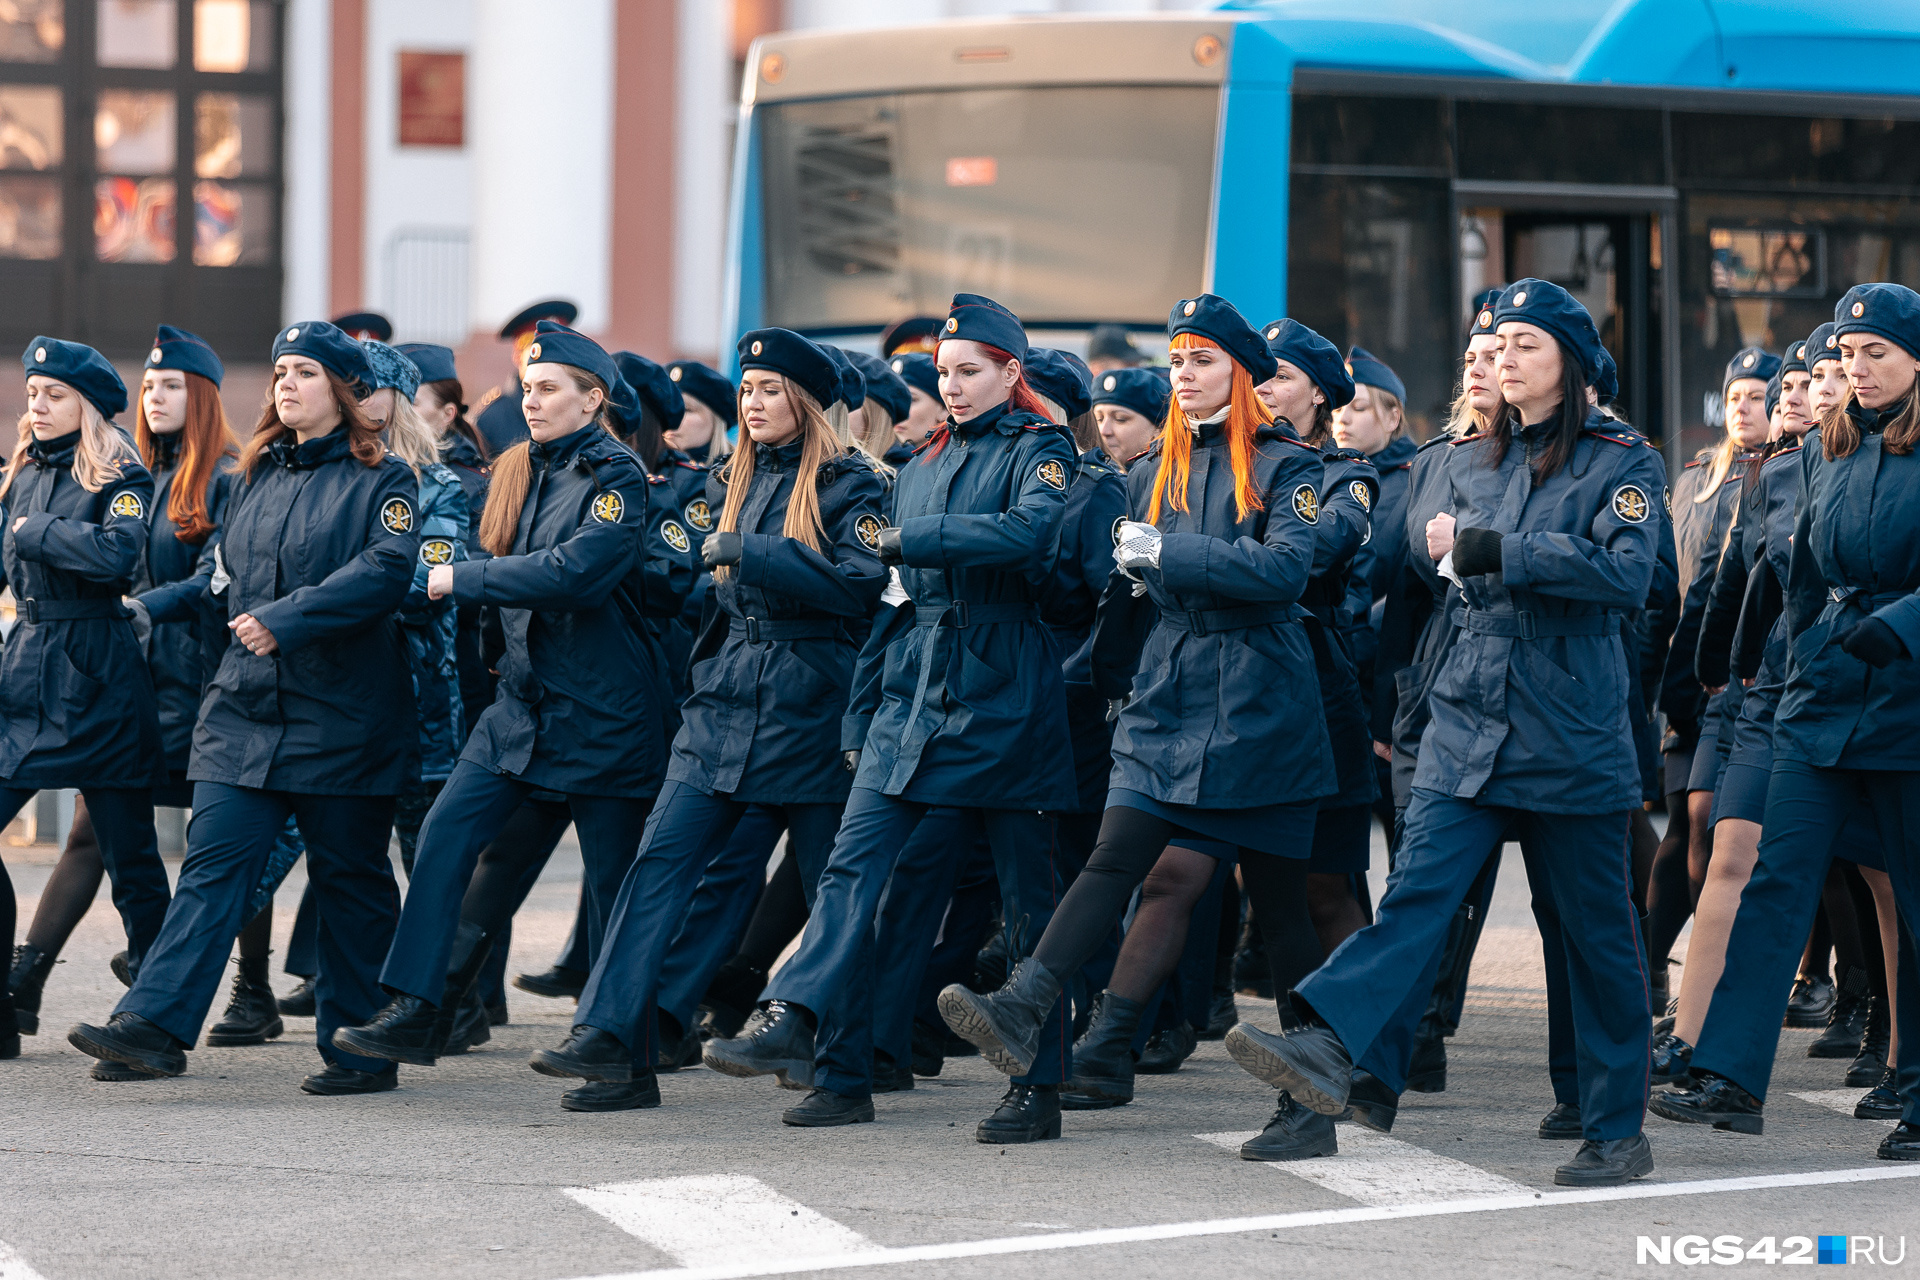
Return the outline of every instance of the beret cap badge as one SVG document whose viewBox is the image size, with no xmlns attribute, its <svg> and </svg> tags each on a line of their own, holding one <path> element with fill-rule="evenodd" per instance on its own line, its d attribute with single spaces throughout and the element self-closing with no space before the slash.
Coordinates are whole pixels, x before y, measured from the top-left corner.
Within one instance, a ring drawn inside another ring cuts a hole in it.
<svg viewBox="0 0 1920 1280">
<path fill-rule="evenodd" d="M 756 355 L 762 354 L 763 350 L 763 343 L 759 341 L 755 341 L 751 347 L 751 354 Z"/>
<path fill-rule="evenodd" d="M 34 358 L 36 362 L 44 363 L 47 359 L 47 352 L 45 347 L 41 347 L 35 350 Z"/>
<path fill-rule="evenodd" d="M 683 374 L 683 370 L 678 367 L 671 367 L 668 372 L 669 379 L 675 382 L 681 381 Z"/>
<path fill-rule="evenodd" d="M 297 326 L 289 329 L 286 334 L 285 341 L 290 343 L 297 341 L 300 335 L 300 330 Z"/>
<path fill-rule="evenodd" d="M 1750 368 L 1754 365 L 1757 357 L 1752 354 L 1748 354 L 1742 361 L 1743 367 Z"/>
<path fill-rule="evenodd" d="M 1110 374 L 1105 377 L 1103 385 L 1103 389 L 1110 391 L 1115 389 L 1118 380 Z"/>
<path fill-rule="evenodd" d="M 1189 300 L 1184 304 L 1183 311 L 1183 315 L 1192 316 L 1196 309 L 1196 302 Z"/>
<path fill-rule="evenodd" d="M 528 352 L 528 358 L 530 362 L 536 362 L 540 359 L 542 352 L 542 346 L 538 341 L 530 345 Z"/>
<path fill-rule="evenodd" d="M 958 330 L 958 320 L 950 317 L 947 321 L 945 326 L 945 330 L 950 333 Z"/>
<path fill-rule="evenodd" d="M 1863 302 L 1855 302 L 1851 310 L 1851 314 L 1857 318 L 1863 316 L 1865 308 Z"/>
<path fill-rule="evenodd" d="M 151 351 L 148 362 L 157 364 L 163 357 L 162 351 L 157 347 Z"/>
<path fill-rule="evenodd" d="M 1514 306 L 1524 306 L 1528 295 L 1526 291 L 1523 290 L 1516 293 L 1512 300 Z"/>
</svg>

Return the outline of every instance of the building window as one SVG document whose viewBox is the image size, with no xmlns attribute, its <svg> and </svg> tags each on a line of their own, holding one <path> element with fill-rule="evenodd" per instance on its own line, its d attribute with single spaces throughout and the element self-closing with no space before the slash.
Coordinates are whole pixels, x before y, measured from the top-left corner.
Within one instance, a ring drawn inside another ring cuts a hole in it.
<svg viewBox="0 0 1920 1280">
<path fill-rule="evenodd" d="M 464 146 L 464 54 L 402 50 L 398 54 L 399 111 L 398 140 L 399 146 L 456 147 Z"/>
</svg>

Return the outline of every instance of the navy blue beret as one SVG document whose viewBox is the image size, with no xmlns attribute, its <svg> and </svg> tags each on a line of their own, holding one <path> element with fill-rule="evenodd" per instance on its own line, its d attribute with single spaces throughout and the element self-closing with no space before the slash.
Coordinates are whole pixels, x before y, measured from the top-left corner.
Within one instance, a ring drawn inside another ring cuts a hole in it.
<svg viewBox="0 0 1920 1280">
<path fill-rule="evenodd" d="M 943 403 L 936 363 L 931 356 L 923 353 L 915 352 L 896 354 L 889 362 L 889 367 L 911 387 L 919 389 L 937 402 Z"/>
<path fill-rule="evenodd" d="M 1618 370 L 1617 365 L 1610 353 L 1602 346 L 1599 355 L 1599 367 L 1590 385 L 1599 404 L 1604 404 L 1616 399 L 1619 391 Z"/>
<path fill-rule="evenodd" d="M 1496 331 L 1500 325 L 1510 322 L 1527 323 L 1551 334 L 1574 359 L 1585 382 L 1598 390 L 1605 352 L 1590 314 L 1584 306 L 1561 286 L 1535 278 L 1526 278 L 1509 285 L 1493 306 L 1492 328 Z"/>
<path fill-rule="evenodd" d="M 1135 367 L 1111 370 L 1095 376 L 1091 399 L 1093 404 L 1117 404 L 1157 424 L 1165 420 L 1170 390 L 1168 380 L 1156 369 Z"/>
<path fill-rule="evenodd" d="M 1187 332 L 1205 338 L 1219 347 L 1249 372 L 1256 386 L 1270 380 L 1278 370 L 1274 357 L 1261 337 L 1230 302 L 1214 294 L 1204 294 L 1175 302 L 1168 316 L 1168 340 Z"/>
<path fill-rule="evenodd" d="M 879 348 L 885 357 L 890 357 L 905 347 L 911 346 L 915 352 L 923 352 L 937 342 L 942 333 L 944 321 L 937 317 L 917 316 L 896 321 L 882 331 Z"/>
<path fill-rule="evenodd" d="M 218 387 L 225 373 L 223 363 L 211 347 L 196 335 L 173 326 L 163 324 L 158 326 L 153 346 L 146 361 L 146 368 L 175 370 L 204 377 Z"/>
<path fill-rule="evenodd" d="M 1871 333 L 1896 343 L 1910 355 L 1920 356 L 1920 293 L 1899 284 L 1885 283 L 1867 283 L 1852 287 L 1835 308 L 1835 338 L 1857 332 Z"/>
<path fill-rule="evenodd" d="M 414 397 L 421 379 L 418 368 L 404 355 L 386 343 L 371 339 L 364 339 L 360 341 L 365 349 L 372 376 L 370 390 L 391 388 L 409 401 Z"/>
<path fill-rule="evenodd" d="M 737 390 L 733 383 L 718 371 L 698 361 L 683 360 L 671 362 L 666 366 L 670 378 L 678 385 L 683 396 L 698 400 L 730 426 L 737 424 Z"/>
<path fill-rule="evenodd" d="M 334 318 L 331 322 L 350 336 L 360 340 L 371 339 L 384 343 L 390 343 L 393 335 L 393 326 L 386 317 L 376 312 L 364 311 L 345 314 Z"/>
<path fill-rule="evenodd" d="M 1788 343 L 1784 354 L 1778 376 L 1783 376 L 1791 372 L 1809 372 L 1807 345 L 1804 339 Z"/>
<path fill-rule="evenodd" d="M 1835 332 L 1836 326 L 1831 322 L 1825 322 L 1815 328 L 1805 342 L 1809 372 L 1815 364 L 1824 361 L 1838 361 L 1842 358 Z"/>
<path fill-rule="evenodd" d="M 283 355 L 294 355 L 312 359 L 363 394 L 372 388 L 372 373 L 364 347 L 328 321 L 310 321 L 293 325 L 278 332 L 272 348 L 271 358 L 276 364 Z"/>
<path fill-rule="evenodd" d="M 1346 367 L 1355 383 L 1377 388 L 1386 392 L 1404 405 L 1406 398 L 1404 383 L 1391 368 L 1363 348 L 1355 345 L 1349 352 Z"/>
<path fill-rule="evenodd" d="M 1766 384 L 1766 393 L 1765 406 L 1767 414 L 1770 418 L 1782 397 L 1784 365 L 1782 371 L 1776 371 Z"/>
<path fill-rule="evenodd" d="M 421 382 L 426 383 L 458 379 L 454 353 L 450 348 L 435 344 L 412 343 L 399 345 L 395 349 L 414 363 L 419 372 Z"/>
<path fill-rule="evenodd" d="M 1327 397 L 1330 407 L 1337 409 L 1351 402 L 1354 390 L 1354 380 L 1338 350 L 1331 342 L 1310 328 L 1293 319 L 1281 319 L 1268 324 L 1261 332 L 1265 348 L 1275 365 L 1267 377 L 1277 372 L 1277 362 L 1284 361 L 1301 370 Z"/>
<path fill-rule="evenodd" d="M 1029 350 L 1027 335 L 1019 319 L 1002 305 L 982 295 L 957 292 L 953 297 L 948 317 L 939 335 L 941 340 L 966 340 L 979 342 L 1006 352 L 1024 364 Z"/>
<path fill-rule="evenodd" d="M 609 403 L 614 410 L 631 412 L 636 406 L 633 390 L 625 381 L 613 358 L 594 340 L 560 323 L 544 319 L 537 322 L 534 339 L 526 353 L 526 364 L 557 363 L 580 369 L 598 378 L 608 389 Z"/>
<path fill-rule="evenodd" d="M 111 364 L 97 351 L 86 345 L 41 336 L 33 339 L 22 354 L 23 365 L 28 376 L 45 376 L 67 384 L 95 406 L 104 418 L 111 419 L 127 407 L 128 397 L 125 385 Z"/>
<path fill-rule="evenodd" d="M 743 370 L 764 370 L 781 374 L 802 388 L 824 409 L 839 400 L 841 385 L 840 367 L 823 347 L 790 330 L 774 328 L 752 331 L 742 336 L 737 343 L 737 356 Z"/>
<path fill-rule="evenodd" d="M 621 376 L 636 398 L 634 405 L 646 405 L 660 419 L 662 431 L 677 429 L 684 415 L 683 392 L 664 367 L 631 351 L 621 351 L 613 354 L 613 361 Z"/>
<path fill-rule="evenodd" d="M 565 300 L 554 299 L 533 303 L 508 320 L 499 331 L 499 338 L 510 339 L 527 330 L 535 328 L 541 320 L 552 320 L 568 326 L 577 318 L 577 306 Z"/>
<path fill-rule="evenodd" d="M 1482 334 L 1492 334 L 1494 326 L 1493 317 L 1493 310 L 1506 286 L 1495 286 L 1484 290 L 1472 300 L 1468 330 L 1468 338 Z"/>
<path fill-rule="evenodd" d="M 1060 406 L 1070 422 L 1091 410 L 1091 372 L 1079 357 L 1071 353 L 1047 348 L 1031 347 L 1023 368 L 1026 379 L 1033 390 Z"/>
<path fill-rule="evenodd" d="M 1097 358 L 1118 360 L 1130 365 L 1137 365 L 1143 361 L 1142 352 L 1133 344 L 1129 332 L 1125 327 L 1115 324 L 1102 324 L 1096 326 L 1089 334 L 1087 350 L 1089 359 Z"/>
<path fill-rule="evenodd" d="M 850 410 L 863 404 L 866 397 L 865 379 L 853 364 L 846 351 L 832 344 L 817 343 L 835 364 L 838 372 L 838 384 L 835 399 Z"/>
<path fill-rule="evenodd" d="M 1754 379 L 1764 382 L 1768 381 L 1781 365 L 1780 357 L 1756 346 L 1745 348 L 1735 354 L 1726 367 L 1723 379 L 1723 396 L 1735 380 Z"/>
<path fill-rule="evenodd" d="M 886 361 L 877 356 L 865 352 L 851 351 L 845 353 L 859 371 L 864 381 L 866 400 L 877 402 L 896 423 L 905 420 L 911 410 L 911 395 L 907 383 L 893 372 Z"/>
</svg>

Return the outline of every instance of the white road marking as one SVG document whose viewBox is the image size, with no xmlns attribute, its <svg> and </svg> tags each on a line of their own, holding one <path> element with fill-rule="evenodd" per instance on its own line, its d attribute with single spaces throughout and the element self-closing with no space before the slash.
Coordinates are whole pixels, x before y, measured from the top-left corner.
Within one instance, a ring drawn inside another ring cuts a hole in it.
<svg viewBox="0 0 1920 1280">
<path fill-rule="evenodd" d="M 783 1195 L 754 1177 L 739 1175 L 704 1175 L 566 1189 L 567 1195 L 648 1244 L 674 1257 L 686 1269 L 746 1267 L 745 1275 L 821 1256 L 862 1256 L 881 1250 L 864 1236 Z"/>
<path fill-rule="evenodd" d="M 1920 1167 L 1881 1167 L 1811 1173 L 1771 1175 L 1675 1183 L 1637 1183 L 1623 1187 L 1485 1197 L 1437 1203 L 1352 1208 L 957 1242 L 937 1245 L 869 1249 L 836 1256 L 759 1263 L 737 1262 L 594 1277 L 589 1280 L 749 1280 L 753 1277 L 809 1273 L 847 1268 L 905 1264 L 1222 1235 L 1277 1231 L 1357 1222 L 1557 1207 L 1564 1205 L 1887 1180 L 1920 1177 Z"/>
<path fill-rule="evenodd" d="M 1268 1165 L 1368 1205 L 1381 1206 L 1450 1202 L 1474 1197 L 1532 1193 L 1528 1187 L 1460 1160 L 1439 1156 L 1411 1144 L 1350 1125 L 1342 1125 L 1338 1137 L 1338 1155 Z M 1252 1132 L 1198 1134 L 1197 1138 L 1234 1152 L 1257 1133 Z"/>
<path fill-rule="evenodd" d="M 16 1249 L 4 1241 L 0 1241 L 0 1280 L 46 1280 L 41 1274 L 25 1262 Z"/>
<path fill-rule="evenodd" d="M 1819 1106 L 1830 1109 L 1852 1118 L 1854 1109 L 1866 1091 L 1861 1089 L 1793 1092 L 1791 1095 Z M 1875 1122 L 1891 1127 L 1897 1122 L 1890 1120 L 1881 1120 Z"/>
</svg>

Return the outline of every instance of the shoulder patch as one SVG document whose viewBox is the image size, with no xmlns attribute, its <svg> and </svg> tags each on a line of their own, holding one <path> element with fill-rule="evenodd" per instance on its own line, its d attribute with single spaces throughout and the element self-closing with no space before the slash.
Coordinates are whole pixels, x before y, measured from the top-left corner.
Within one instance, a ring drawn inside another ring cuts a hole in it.
<svg viewBox="0 0 1920 1280">
<path fill-rule="evenodd" d="M 1651 511 L 1651 505 L 1647 495 L 1637 484 L 1623 484 L 1614 491 L 1611 502 L 1613 511 L 1617 518 L 1631 524 L 1644 523 Z"/>
<path fill-rule="evenodd" d="M 647 472 L 644 473 L 647 483 L 651 485 L 659 485 L 667 483 L 666 476 L 655 473 Z"/>
<path fill-rule="evenodd" d="M 691 544 L 690 537 L 677 521 L 669 518 L 662 521 L 659 527 L 663 538 L 674 551 L 683 553 L 688 551 Z"/>
<path fill-rule="evenodd" d="M 112 516 L 125 518 L 144 519 L 146 514 L 145 505 L 140 495 L 132 490 L 123 490 L 112 498 L 109 504 L 109 511 Z"/>
<path fill-rule="evenodd" d="M 880 544 L 880 535 L 885 526 L 878 517 L 870 513 L 864 513 L 855 520 L 855 531 L 861 543 L 872 551 L 878 551 Z"/>
<path fill-rule="evenodd" d="M 618 524 L 622 522 L 625 508 L 624 498 L 618 491 L 608 490 L 597 494 L 591 504 L 590 511 L 593 519 L 601 523 Z"/>
<path fill-rule="evenodd" d="M 1363 481 L 1357 479 L 1349 482 L 1348 489 L 1349 494 L 1357 501 L 1364 511 L 1371 512 L 1372 495 L 1371 488 Z"/>
<path fill-rule="evenodd" d="M 386 501 L 382 508 L 380 517 L 383 527 L 390 533 L 398 535 L 411 532 L 414 528 L 415 518 L 412 505 L 406 498 L 395 497 Z"/>
<path fill-rule="evenodd" d="M 421 542 L 420 559 L 422 563 L 432 566 L 451 564 L 454 559 L 454 546 L 450 540 L 442 538 L 430 538 Z"/>
<path fill-rule="evenodd" d="M 1049 459 L 1040 463 L 1036 471 L 1036 478 L 1049 487 L 1056 490 L 1064 490 L 1066 486 L 1065 469 L 1058 460 Z"/>
<path fill-rule="evenodd" d="M 1801 451 L 1802 446 L 1796 443 L 1771 455 L 1762 463 L 1763 467 L 1768 464 L 1783 458 L 1790 457 Z"/>
<path fill-rule="evenodd" d="M 503 395 L 502 386 L 494 385 L 485 391 L 474 408 L 476 415 L 486 409 Z"/>
<path fill-rule="evenodd" d="M 1456 447 L 1460 445 L 1476 442 L 1486 438 L 1486 433 L 1472 433 L 1452 439 L 1449 443 L 1449 447 Z"/>
<path fill-rule="evenodd" d="M 1291 500 L 1292 509 L 1298 518 L 1311 525 L 1317 524 L 1319 512 L 1319 504 L 1318 497 L 1313 487 L 1308 484 L 1300 484 L 1293 492 Z"/>
<path fill-rule="evenodd" d="M 712 530 L 713 522 L 710 506 L 705 498 L 695 498 L 685 506 L 683 513 L 688 523 L 701 532 L 706 532 Z"/>
</svg>

